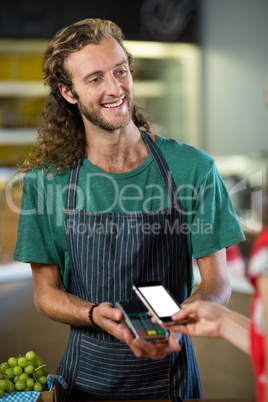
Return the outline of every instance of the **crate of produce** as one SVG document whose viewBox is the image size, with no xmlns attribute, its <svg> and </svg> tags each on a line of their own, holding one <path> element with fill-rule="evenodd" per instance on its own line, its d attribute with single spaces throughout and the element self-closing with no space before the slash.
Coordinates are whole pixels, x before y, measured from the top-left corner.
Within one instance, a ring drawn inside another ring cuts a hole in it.
<svg viewBox="0 0 268 402">
<path fill-rule="evenodd" d="M 49 374 L 42 358 L 36 355 L 34 351 L 28 351 L 25 355 L 21 355 L 16 358 L 15 357 L 11 357 L 0 365 L 0 398 L 1 402 L 59 402 L 59 387 L 63 386 L 65 389 L 67 385 L 65 381 L 61 376 Z"/>
</svg>

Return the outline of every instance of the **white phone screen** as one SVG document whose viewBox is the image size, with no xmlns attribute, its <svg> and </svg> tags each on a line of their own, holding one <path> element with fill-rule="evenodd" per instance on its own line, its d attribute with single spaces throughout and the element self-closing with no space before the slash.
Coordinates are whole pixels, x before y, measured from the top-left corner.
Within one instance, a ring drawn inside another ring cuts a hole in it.
<svg viewBox="0 0 268 402">
<path fill-rule="evenodd" d="M 143 295 L 154 310 L 159 317 L 169 317 L 180 310 L 179 306 L 176 303 L 171 297 L 164 287 L 160 285 L 150 286 L 140 287 L 139 290 Z"/>
</svg>

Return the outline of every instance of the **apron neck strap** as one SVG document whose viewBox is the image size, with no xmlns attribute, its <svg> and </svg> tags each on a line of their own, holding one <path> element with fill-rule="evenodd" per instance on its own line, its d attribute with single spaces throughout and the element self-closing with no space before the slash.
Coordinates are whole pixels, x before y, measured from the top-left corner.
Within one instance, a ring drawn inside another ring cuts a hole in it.
<svg viewBox="0 0 268 402">
<path fill-rule="evenodd" d="M 75 209 L 76 205 L 76 197 L 78 181 L 78 176 L 80 167 L 82 162 L 82 158 L 80 158 L 80 159 L 76 161 L 76 165 L 70 170 L 65 199 L 65 209 Z"/>
<path fill-rule="evenodd" d="M 160 150 L 149 135 L 145 131 L 140 130 L 141 135 L 151 154 L 157 166 L 163 180 L 169 196 L 172 206 L 181 206 L 180 200 L 176 185 L 170 170 L 165 159 L 162 154 Z"/>
</svg>

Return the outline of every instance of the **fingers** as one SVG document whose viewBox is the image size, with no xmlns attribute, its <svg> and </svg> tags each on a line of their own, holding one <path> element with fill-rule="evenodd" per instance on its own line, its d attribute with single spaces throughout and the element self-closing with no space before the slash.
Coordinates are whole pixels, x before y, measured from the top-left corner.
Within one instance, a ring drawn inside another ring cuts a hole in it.
<svg viewBox="0 0 268 402">
<path fill-rule="evenodd" d="M 186 305 L 183 305 L 181 311 L 177 313 L 172 317 L 176 322 L 173 326 L 165 326 L 170 332 L 177 331 L 191 336 L 212 337 L 220 337 L 222 324 L 228 311 L 225 307 L 214 303 L 202 301 L 195 301 L 197 302 L 190 303 Z M 178 321 L 177 321 L 187 317 L 189 318 L 189 322 L 183 325 Z"/>
<path fill-rule="evenodd" d="M 108 318 L 114 321 L 118 321 L 119 322 L 123 317 L 123 313 L 118 308 L 114 308 L 112 304 L 107 302 L 104 302 L 100 304 L 97 309 L 98 309 L 100 315 L 104 318 Z"/>
<path fill-rule="evenodd" d="M 171 317 L 175 321 L 179 321 L 189 317 L 190 316 L 195 316 L 199 310 L 200 306 L 200 302 L 198 301 L 193 302 L 188 304 L 181 305 L 181 309 Z"/>
<path fill-rule="evenodd" d="M 123 342 L 124 338 L 123 331 L 125 327 L 120 322 L 123 317 L 122 312 L 118 309 L 114 308 L 112 304 L 107 302 L 104 302 L 94 309 L 93 315 L 93 319 L 96 324 L 101 328 L 107 332 L 114 336 Z"/>
<path fill-rule="evenodd" d="M 100 305 L 94 309 L 95 314 L 94 321 L 103 329 L 121 341 L 127 344 L 137 358 L 150 358 L 154 360 L 159 360 L 163 359 L 174 351 L 180 351 L 179 341 L 181 336 L 180 334 L 173 334 L 171 342 L 157 343 L 148 342 L 144 340 L 135 338 L 129 329 L 125 327 L 125 325 L 119 322 L 123 317 L 123 313 L 119 309 L 115 308 L 109 303 L 100 303 Z"/>
<path fill-rule="evenodd" d="M 180 345 L 179 344 L 180 340 L 182 336 L 182 334 L 177 332 L 170 332 L 169 338 L 168 341 L 169 345 L 173 351 L 175 351 L 179 352 L 181 349 Z"/>
<path fill-rule="evenodd" d="M 180 311 L 176 313 L 172 316 L 172 320 L 176 323 L 163 325 L 163 327 L 169 330 L 170 334 L 179 333 L 189 335 L 196 335 L 197 324 L 200 319 L 200 310 L 202 307 L 202 302 L 196 301 L 188 304 L 182 305 Z M 175 343 L 174 339 L 170 335 L 169 343 L 171 347 L 175 347 Z"/>
<path fill-rule="evenodd" d="M 174 351 L 180 351 L 181 349 L 179 344 L 182 334 L 172 334 L 172 342 L 159 342 L 155 343 L 146 341 L 142 339 L 138 339 L 133 337 L 129 332 L 130 331 L 125 331 L 124 336 L 125 343 L 130 347 L 136 357 L 141 358 L 150 358 L 154 360 L 161 360 Z"/>
<path fill-rule="evenodd" d="M 175 348 L 175 344 L 173 339 L 172 341 L 172 335 L 175 333 L 177 333 L 189 335 L 193 335 L 193 325 L 195 324 L 176 324 L 172 325 L 167 325 L 164 327 L 170 331 L 170 333 L 169 342 L 170 346 L 174 348 L 174 350 L 178 350 L 176 349 Z"/>
<path fill-rule="evenodd" d="M 147 342 L 141 339 L 133 338 L 131 342 L 126 342 L 136 357 L 141 358 L 150 358 L 153 360 L 160 360 L 164 359 L 167 355 L 171 354 L 173 351 L 172 349 L 167 342 L 163 343 L 153 343 Z"/>
<path fill-rule="evenodd" d="M 104 329 L 103 324 L 107 324 L 106 320 L 109 320 L 113 322 L 119 322 L 123 319 L 123 314 L 119 309 L 115 308 L 114 308 L 112 304 L 107 302 L 104 302 L 94 309 L 93 317 L 94 321 Z"/>
</svg>

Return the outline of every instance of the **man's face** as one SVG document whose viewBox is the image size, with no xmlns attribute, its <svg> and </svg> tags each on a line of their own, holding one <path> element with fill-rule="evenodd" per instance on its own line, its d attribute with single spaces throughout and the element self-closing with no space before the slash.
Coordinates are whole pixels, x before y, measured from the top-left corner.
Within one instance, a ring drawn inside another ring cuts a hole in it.
<svg viewBox="0 0 268 402">
<path fill-rule="evenodd" d="M 72 103 L 77 103 L 85 123 L 89 122 L 93 125 L 105 130 L 112 131 L 127 126 L 131 119 L 133 106 L 133 82 L 131 73 L 128 66 L 127 57 L 120 45 L 112 38 L 107 38 L 98 45 L 92 44 L 85 46 L 82 50 L 70 54 L 66 62 L 66 66 L 71 76 L 73 87 L 73 92 L 74 97 Z"/>
</svg>

